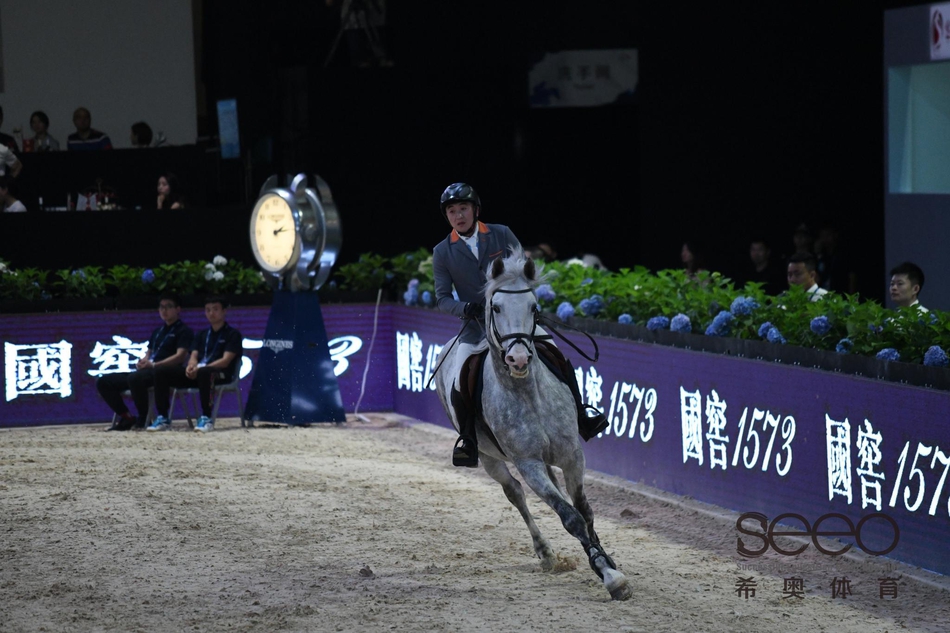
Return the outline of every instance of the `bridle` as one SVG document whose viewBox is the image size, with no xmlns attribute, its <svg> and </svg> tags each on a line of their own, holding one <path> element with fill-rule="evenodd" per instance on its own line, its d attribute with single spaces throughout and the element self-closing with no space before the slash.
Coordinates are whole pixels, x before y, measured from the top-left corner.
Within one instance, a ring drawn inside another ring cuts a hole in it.
<svg viewBox="0 0 950 633">
<path fill-rule="evenodd" d="M 553 338 L 549 335 L 536 335 L 534 331 L 541 321 L 541 314 L 540 307 L 536 301 L 533 310 L 533 325 L 531 333 L 521 332 L 512 333 L 502 336 L 497 328 L 494 317 L 494 303 L 492 298 L 489 304 L 489 324 L 493 337 L 498 343 L 500 355 L 503 360 L 515 345 L 520 343 L 527 349 L 529 360 L 534 356 L 533 342 L 537 339 L 544 340 Z M 495 293 L 514 294 L 530 293 L 536 297 L 532 288 L 526 288 L 518 290 L 499 288 L 492 293 L 493 298 Z M 506 350 L 503 344 L 507 341 L 511 341 Z"/>
</svg>

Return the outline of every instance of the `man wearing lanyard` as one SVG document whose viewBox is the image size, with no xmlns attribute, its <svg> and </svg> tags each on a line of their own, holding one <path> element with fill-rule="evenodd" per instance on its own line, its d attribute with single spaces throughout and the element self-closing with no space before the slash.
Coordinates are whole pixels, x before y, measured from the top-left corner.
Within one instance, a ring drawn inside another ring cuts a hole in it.
<svg viewBox="0 0 950 633">
<path fill-rule="evenodd" d="M 213 404 L 213 388 L 216 381 L 230 382 L 234 372 L 239 370 L 239 360 L 242 353 L 243 338 L 240 332 L 226 323 L 227 304 L 222 297 L 209 297 L 205 303 L 205 315 L 211 327 L 197 333 L 191 348 L 191 354 L 186 366 L 170 367 L 155 374 L 155 402 L 158 415 L 146 431 L 166 431 L 171 429 L 171 422 L 167 418 L 170 405 L 170 388 L 198 388 L 203 415 L 199 417 L 194 430 L 200 432 L 213 431 L 213 422 L 210 417 Z"/>
<path fill-rule="evenodd" d="M 194 335 L 193 331 L 180 320 L 180 303 L 175 295 L 163 294 L 159 300 L 159 314 L 164 322 L 163 326 L 156 328 L 150 337 L 145 355 L 135 364 L 135 371 L 101 375 L 96 382 L 97 391 L 117 416 L 112 425 L 105 431 L 125 431 L 135 428 L 145 428 L 149 404 L 148 389 L 153 385 L 155 372 L 164 367 L 181 366 L 192 346 Z M 121 395 L 124 390 L 130 390 L 138 416 L 132 416 Z"/>
</svg>

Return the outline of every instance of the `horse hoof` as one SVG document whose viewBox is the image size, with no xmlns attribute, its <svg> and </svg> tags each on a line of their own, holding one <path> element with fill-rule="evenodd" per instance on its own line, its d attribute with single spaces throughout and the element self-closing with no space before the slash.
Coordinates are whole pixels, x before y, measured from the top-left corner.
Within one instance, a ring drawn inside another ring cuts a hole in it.
<svg viewBox="0 0 950 633">
<path fill-rule="evenodd" d="M 604 570 L 604 584 L 611 596 L 613 600 L 623 601 L 629 599 L 632 595 L 627 578 L 621 573 L 612 569 Z"/>
</svg>

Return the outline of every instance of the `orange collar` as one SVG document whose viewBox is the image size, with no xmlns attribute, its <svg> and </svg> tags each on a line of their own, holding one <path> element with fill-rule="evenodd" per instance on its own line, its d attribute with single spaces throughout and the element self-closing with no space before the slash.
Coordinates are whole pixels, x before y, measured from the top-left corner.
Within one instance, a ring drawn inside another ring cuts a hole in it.
<svg viewBox="0 0 950 633">
<path fill-rule="evenodd" d="M 478 233 L 489 233 L 488 227 L 482 221 L 477 221 L 478 229 Z M 451 243 L 455 243 L 461 239 L 461 237 L 454 228 L 450 235 L 450 239 Z"/>
</svg>

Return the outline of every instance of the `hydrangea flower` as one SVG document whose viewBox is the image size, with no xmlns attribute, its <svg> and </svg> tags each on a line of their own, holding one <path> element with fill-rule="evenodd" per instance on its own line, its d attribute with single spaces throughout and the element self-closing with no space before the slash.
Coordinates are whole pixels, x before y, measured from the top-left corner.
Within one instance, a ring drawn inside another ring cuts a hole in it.
<svg viewBox="0 0 950 633">
<path fill-rule="evenodd" d="M 885 348 L 878 352 L 875 356 L 879 359 L 887 361 L 898 361 L 900 358 L 900 354 L 896 349 L 892 348 Z"/>
<path fill-rule="evenodd" d="M 432 293 L 427 290 L 422 293 L 421 299 L 422 297 L 422 303 L 427 306 L 432 305 L 433 301 Z"/>
<path fill-rule="evenodd" d="M 408 289 L 414 289 L 418 287 L 420 283 L 418 279 L 412 278 L 408 283 Z"/>
<path fill-rule="evenodd" d="M 945 351 L 939 346 L 930 346 L 924 356 L 924 365 L 940 367 L 944 367 L 950 364 L 950 359 Z"/>
<path fill-rule="evenodd" d="M 589 316 L 596 316 L 604 309 L 605 305 L 603 298 L 598 295 L 594 295 L 587 299 L 584 299 L 580 302 L 579 306 L 584 315 Z"/>
<path fill-rule="evenodd" d="M 206 280 L 210 281 L 215 273 L 216 272 L 212 266 L 210 269 L 206 270 L 204 276 L 205 280 Z"/>
<path fill-rule="evenodd" d="M 819 336 L 823 336 L 829 332 L 831 328 L 831 324 L 827 316 L 819 316 L 811 320 L 810 329 Z"/>
<path fill-rule="evenodd" d="M 218 255 L 213 258 L 212 263 L 216 266 L 224 266 L 228 264 L 228 260 L 222 256 Z"/>
<path fill-rule="evenodd" d="M 149 284 L 153 283 L 156 278 L 154 272 L 150 269 L 146 269 L 142 274 L 141 279 L 144 283 Z"/>
<path fill-rule="evenodd" d="M 667 317 L 663 316 L 656 316 L 648 319 L 646 326 L 648 330 L 654 331 L 668 328 L 671 320 Z"/>
<path fill-rule="evenodd" d="M 875 324 L 869 324 L 868 327 L 869 331 L 873 333 L 881 333 L 883 330 L 883 326 L 873 325 Z"/>
<path fill-rule="evenodd" d="M 714 318 L 712 322 L 707 328 L 705 334 L 709 336 L 729 336 L 731 329 L 731 325 L 734 320 L 734 316 L 731 312 L 723 310 L 718 313 Z"/>
<path fill-rule="evenodd" d="M 622 324 L 631 324 L 633 321 L 632 315 L 625 313 L 618 316 L 618 322 Z"/>
<path fill-rule="evenodd" d="M 549 284 L 543 284 L 538 286 L 536 290 L 536 295 L 539 301 L 552 301 L 555 299 L 556 295 L 551 285 Z"/>
<path fill-rule="evenodd" d="M 752 311 L 759 307 L 759 304 L 753 299 L 748 297 L 738 296 L 732 303 L 730 307 L 730 312 L 735 315 L 742 316 L 748 315 L 752 313 Z"/>
<path fill-rule="evenodd" d="M 766 321 L 758 328 L 758 335 L 763 339 L 767 337 L 769 330 L 773 327 L 770 322 Z"/>
<path fill-rule="evenodd" d="M 212 276 L 213 280 L 218 281 L 224 279 L 224 273 L 220 271 L 215 271 Z"/>
<path fill-rule="evenodd" d="M 768 331 L 766 337 L 768 342 L 776 344 L 785 344 L 787 341 L 781 333 L 778 328 L 772 326 Z"/>
<path fill-rule="evenodd" d="M 205 263 L 205 268 L 212 271 L 216 270 L 216 268 L 214 264 L 212 263 L 207 263 L 206 265 Z"/>
<path fill-rule="evenodd" d="M 680 313 L 673 317 L 670 323 L 670 327 L 671 331 L 683 333 L 688 333 L 692 331 L 691 321 L 687 315 Z"/>
<path fill-rule="evenodd" d="M 566 320 L 569 318 L 574 316 L 575 312 L 573 305 L 569 302 L 564 301 L 558 307 L 556 311 L 557 316 L 562 320 Z"/>
<path fill-rule="evenodd" d="M 853 341 L 848 338 L 843 338 L 837 343 L 836 348 L 836 352 L 840 354 L 846 354 L 850 353 L 853 348 Z"/>
<path fill-rule="evenodd" d="M 417 286 L 413 286 L 410 282 L 409 288 L 404 292 L 403 297 L 405 305 L 410 306 L 417 305 L 419 298 L 419 294 Z"/>
<path fill-rule="evenodd" d="M 73 276 L 77 276 L 82 279 L 86 279 L 86 275 L 85 275 L 84 271 L 80 270 L 76 269 L 78 270 L 73 270 L 71 274 Z"/>
<path fill-rule="evenodd" d="M 593 279 L 591 278 L 585 278 L 581 283 L 582 286 L 591 284 L 592 282 L 593 284 Z"/>
</svg>

